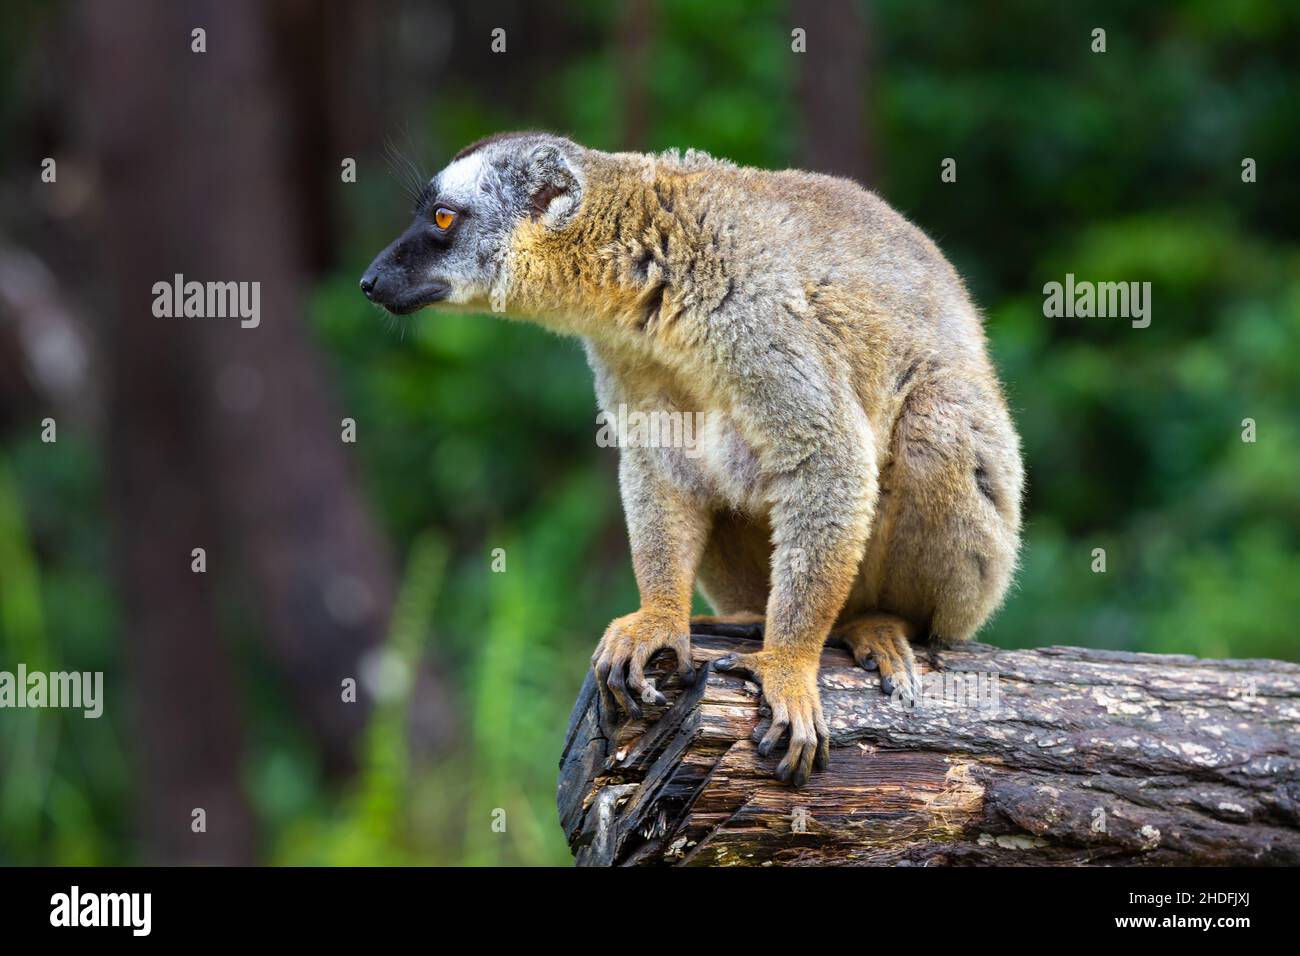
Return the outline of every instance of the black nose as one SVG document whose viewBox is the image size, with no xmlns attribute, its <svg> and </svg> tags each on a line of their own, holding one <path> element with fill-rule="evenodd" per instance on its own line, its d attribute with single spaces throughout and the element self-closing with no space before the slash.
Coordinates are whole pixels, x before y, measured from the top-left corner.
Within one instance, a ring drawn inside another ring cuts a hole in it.
<svg viewBox="0 0 1300 956">
<path fill-rule="evenodd" d="M 373 295 L 375 287 L 376 281 L 375 275 L 371 273 L 367 273 L 360 281 L 360 288 L 363 294 L 369 299 L 373 299 Z"/>
</svg>

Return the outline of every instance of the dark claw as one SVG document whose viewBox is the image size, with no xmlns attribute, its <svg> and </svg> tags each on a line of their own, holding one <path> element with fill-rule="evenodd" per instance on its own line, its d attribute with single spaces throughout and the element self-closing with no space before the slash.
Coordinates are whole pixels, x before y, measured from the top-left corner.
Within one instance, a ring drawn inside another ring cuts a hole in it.
<svg viewBox="0 0 1300 956">
<path fill-rule="evenodd" d="M 829 763 L 829 745 L 824 742 L 819 744 L 816 756 L 814 762 L 814 769 L 821 771 L 827 770 Z"/>
<path fill-rule="evenodd" d="M 609 740 L 613 740 L 617 730 L 617 704 L 607 682 L 609 671 L 609 665 L 602 661 L 594 666 L 596 687 L 599 704 L 599 722 L 604 736 Z"/>
<path fill-rule="evenodd" d="M 808 774 L 804 767 L 802 754 L 799 759 L 793 763 L 786 777 L 787 782 L 795 789 L 801 789 L 807 782 L 808 778 Z"/>
<path fill-rule="evenodd" d="M 640 706 L 635 697 L 627 693 L 625 667 L 623 663 L 618 663 L 612 670 L 608 685 L 620 707 L 632 718 L 639 718 L 642 713 Z"/>
<path fill-rule="evenodd" d="M 714 661 L 713 664 L 716 669 L 726 671 L 735 665 L 735 660 L 734 655 L 727 655 Z"/>
<path fill-rule="evenodd" d="M 889 676 L 883 676 L 881 679 L 881 689 L 883 694 L 892 696 L 896 687 L 894 679 Z"/>
<path fill-rule="evenodd" d="M 860 668 L 861 666 L 864 670 L 873 671 L 878 670 L 878 665 L 874 658 L 868 656 L 858 661 Z"/>
<path fill-rule="evenodd" d="M 788 723 L 783 723 L 779 724 L 771 724 L 760 742 L 758 749 L 761 755 L 765 757 L 770 756 L 771 753 L 785 735 L 788 729 Z"/>
</svg>

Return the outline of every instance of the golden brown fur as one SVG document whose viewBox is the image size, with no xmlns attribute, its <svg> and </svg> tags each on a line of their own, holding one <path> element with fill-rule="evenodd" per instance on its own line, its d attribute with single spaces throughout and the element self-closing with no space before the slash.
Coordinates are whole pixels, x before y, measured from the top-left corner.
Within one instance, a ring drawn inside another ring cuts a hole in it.
<svg viewBox="0 0 1300 956">
<path fill-rule="evenodd" d="M 480 190 L 496 170 L 518 170 L 532 204 L 509 230 L 491 276 L 468 283 L 452 297 L 473 306 L 490 293 L 509 313 L 585 339 L 601 408 L 708 414 L 696 457 L 666 447 L 623 447 L 619 477 L 642 608 L 612 623 L 593 656 L 607 716 L 663 697 L 643 672 L 652 653 L 670 647 L 689 672 L 689 612 L 696 583 L 719 613 L 761 615 L 766 622 L 763 650 L 718 663 L 748 670 L 760 680 L 774 723 L 761 748 L 766 754 L 789 730 L 790 742 L 777 774 L 798 784 L 826 758 L 829 735 L 817 692 L 818 653 L 832 629 L 864 665 L 879 666 L 885 686 L 915 692 L 911 641 L 954 642 L 969 639 L 1000 603 L 1012 579 L 1018 546 L 1023 476 L 1018 441 L 990 360 L 979 316 L 949 263 L 923 234 L 873 195 L 850 182 L 806 172 L 745 169 L 689 151 L 684 157 L 599 153 L 555 137 L 533 134 L 486 144 L 458 161 L 446 180 Z"/>
</svg>

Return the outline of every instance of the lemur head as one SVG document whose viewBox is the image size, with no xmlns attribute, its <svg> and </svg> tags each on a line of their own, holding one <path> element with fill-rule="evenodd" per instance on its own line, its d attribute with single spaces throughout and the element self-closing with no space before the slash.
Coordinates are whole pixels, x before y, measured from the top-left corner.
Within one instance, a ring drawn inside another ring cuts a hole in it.
<svg viewBox="0 0 1300 956">
<path fill-rule="evenodd" d="M 545 133 L 501 133 L 465 147 L 424 188 L 411 226 L 374 259 L 359 283 L 365 297 L 395 314 L 408 314 L 435 303 L 444 302 L 473 308 L 494 307 L 494 293 L 504 292 L 512 234 L 521 224 L 532 221 L 546 228 L 561 229 L 577 214 L 582 198 L 581 148 L 564 138 Z"/>
</svg>

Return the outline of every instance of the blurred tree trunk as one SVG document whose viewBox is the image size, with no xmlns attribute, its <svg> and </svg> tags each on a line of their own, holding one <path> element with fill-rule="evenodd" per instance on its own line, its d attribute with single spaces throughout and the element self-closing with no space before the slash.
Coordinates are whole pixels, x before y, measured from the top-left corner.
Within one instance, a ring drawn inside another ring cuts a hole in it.
<svg viewBox="0 0 1300 956">
<path fill-rule="evenodd" d="M 623 117 L 622 148 L 630 150 L 645 150 L 651 119 L 647 84 L 653 41 L 653 30 L 657 17 L 656 0 L 629 0 L 619 26 L 618 43 L 620 82 L 623 98 Z"/>
<path fill-rule="evenodd" d="M 342 413 L 328 395 L 320 357 L 305 321 L 308 274 L 303 222 L 310 223 L 290 182 L 290 163 L 299 153 L 288 93 L 276 81 L 274 37 L 267 7 L 247 0 L 214 5 L 207 54 L 192 57 L 188 94 L 203 110 L 185 129 L 186 177 L 166 190 L 194 189 L 194 209 L 209 225 L 194 235 L 202 256 L 194 278 L 260 281 L 261 325 L 246 329 L 233 319 L 200 322 L 207 420 L 232 559 L 239 561 L 259 614 L 257 624 L 332 775 L 348 774 L 354 767 L 353 745 L 366 717 L 366 707 L 341 701 L 341 680 L 357 676 L 360 656 L 383 640 L 395 588 L 389 555 L 364 501 L 342 442 Z M 315 154 L 312 163 L 339 170 L 334 156 Z M 313 179 L 312 170 L 294 170 L 293 175 Z M 359 422 L 359 440 L 365 441 L 365 422 Z"/>
<path fill-rule="evenodd" d="M 389 554 L 360 493 L 341 438 L 342 413 L 328 396 L 320 359 L 305 323 L 308 263 L 327 257 L 327 248 L 303 243 L 303 235 L 331 220 L 305 215 L 303 192 L 290 185 L 289 172 L 316 182 L 320 167 L 338 172 L 340 158 L 302 147 L 276 67 L 271 11 L 252 0 L 138 4 L 126 11 L 90 1 L 81 7 L 86 72 L 84 118 L 105 185 L 100 234 L 106 276 L 114 285 L 109 327 L 103 335 L 109 367 L 108 459 L 126 617 L 124 628 L 140 714 L 143 821 L 150 856 L 167 861 L 245 862 L 252 856 L 252 822 L 242 794 L 236 695 L 219 632 L 214 579 L 233 577 L 253 594 L 257 626 L 331 775 L 350 773 L 367 706 L 342 702 L 341 681 L 357 676 L 361 657 L 383 639 L 395 586 Z M 242 329 L 238 318 L 155 318 L 151 287 L 179 273 L 187 280 L 260 282 L 260 326 Z M 192 807 L 207 808 L 209 840 L 194 840 L 188 826 Z M 207 548 L 208 575 L 190 572 L 190 551 Z M 191 29 L 205 28 L 207 52 L 191 52 Z"/>
<path fill-rule="evenodd" d="M 186 71 L 204 66 L 198 55 L 188 63 L 188 31 L 178 10 L 158 4 L 149 16 L 124 15 L 123 10 L 88 0 L 81 9 L 85 53 L 84 114 L 92 122 L 89 140 L 106 184 L 99 228 L 104 269 L 111 295 L 104 335 L 108 381 L 106 438 L 109 498 L 115 522 L 116 567 L 125 607 L 122 632 L 134 698 L 140 823 L 148 862 L 248 864 L 254 855 L 254 822 L 241 788 L 241 737 L 230 663 L 220 638 L 213 576 L 191 571 L 191 549 L 203 547 L 218 567 L 217 522 L 209 503 L 214 478 L 205 443 L 205 386 L 197 320 L 167 322 L 152 316 L 150 286 L 175 271 L 206 274 L 212 215 L 198 197 L 205 185 L 188 170 Z M 204 810 L 207 833 L 192 833 L 192 812 Z"/>
<path fill-rule="evenodd" d="M 804 121 L 800 162 L 806 169 L 853 178 L 869 185 L 876 171 L 870 147 L 865 116 L 865 98 L 868 70 L 867 25 L 858 0 L 791 0 L 791 25 L 806 30 L 807 51 L 796 56 L 799 69 L 797 91 L 799 111 Z"/>
</svg>

